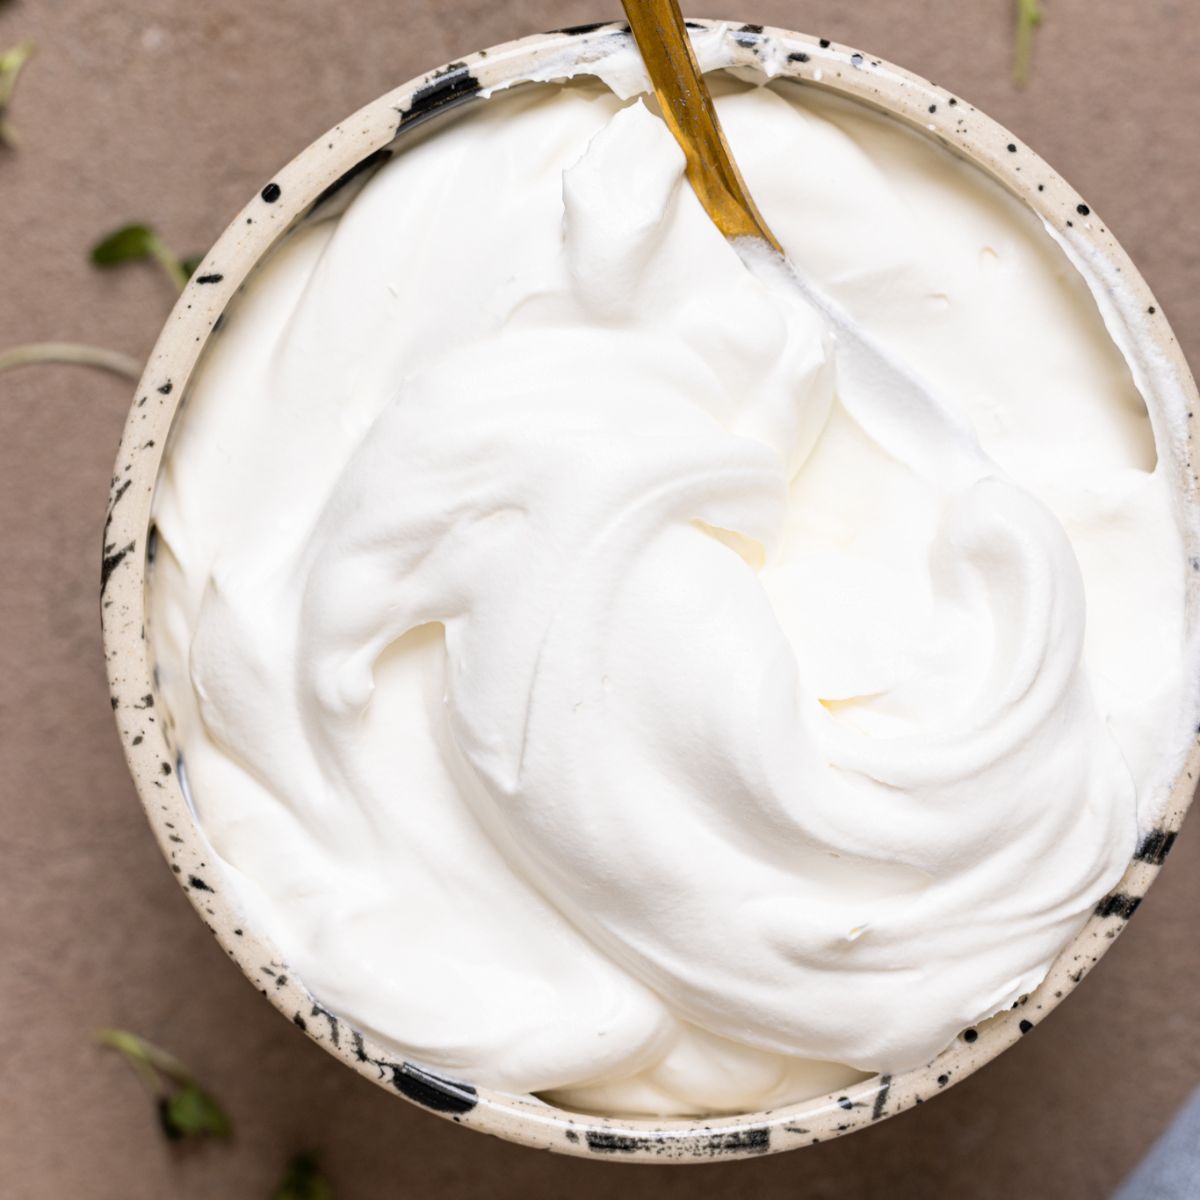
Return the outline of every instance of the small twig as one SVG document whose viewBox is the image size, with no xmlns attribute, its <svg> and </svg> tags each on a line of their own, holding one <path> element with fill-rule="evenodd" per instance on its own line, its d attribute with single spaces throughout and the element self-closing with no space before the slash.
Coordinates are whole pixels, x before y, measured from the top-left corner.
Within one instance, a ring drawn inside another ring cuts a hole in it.
<svg viewBox="0 0 1200 1200">
<path fill-rule="evenodd" d="M 1016 85 L 1022 87 L 1028 83 L 1031 69 L 1034 35 L 1043 18 L 1040 0 L 1016 0 L 1016 30 L 1013 72 L 1013 80 Z"/>
<path fill-rule="evenodd" d="M 95 1038 L 98 1043 L 116 1050 L 145 1078 L 147 1074 L 154 1086 L 158 1085 L 158 1073 L 174 1083 L 194 1083 L 191 1073 L 182 1062 L 166 1051 L 127 1031 L 110 1028 L 96 1030 Z"/>
<path fill-rule="evenodd" d="M 142 365 L 130 356 L 118 351 L 74 343 L 45 342 L 19 345 L 0 352 L 0 373 L 25 366 L 51 364 L 74 365 L 101 369 L 136 382 L 142 375 Z"/>
<path fill-rule="evenodd" d="M 139 1039 L 123 1031 L 114 1029 L 97 1030 L 95 1036 L 98 1043 L 118 1051 L 135 1072 L 152 1096 L 157 1097 L 161 1086 L 158 1073 L 143 1052 Z"/>
</svg>

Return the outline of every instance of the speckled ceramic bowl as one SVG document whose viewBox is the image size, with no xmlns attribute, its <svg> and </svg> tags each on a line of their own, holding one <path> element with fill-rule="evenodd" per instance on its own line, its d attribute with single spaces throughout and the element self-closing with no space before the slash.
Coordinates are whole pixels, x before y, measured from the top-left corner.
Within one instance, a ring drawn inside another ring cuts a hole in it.
<svg viewBox="0 0 1200 1200">
<path fill-rule="evenodd" d="M 1017 1007 L 962 1033 L 955 1045 L 923 1069 L 871 1078 L 839 1094 L 774 1110 L 706 1120 L 607 1119 L 564 1111 L 527 1096 L 496 1093 L 445 1080 L 397 1058 L 319 1006 L 260 931 L 243 925 L 180 784 L 170 718 L 159 701 L 146 629 L 146 590 L 154 554 L 152 499 L 166 437 L 197 362 L 245 278 L 282 235 L 316 209 L 342 202 L 412 129 L 454 106 L 481 103 L 480 92 L 592 70 L 630 46 L 623 26 L 597 25 L 518 40 L 451 64 L 388 93 L 321 137 L 266 183 L 209 252 L 166 323 L 134 399 L 116 463 L 105 529 L 101 583 L 104 640 L 112 705 L 133 779 L 170 867 L 214 936 L 257 988 L 298 1028 L 366 1077 L 455 1122 L 538 1148 L 614 1160 L 684 1163 L 755 1156 L 806 1145 L 859 1129 L 912 1107 L 965 1077 L 1030 1031 L 1082 980 L 1124 927 L 1165 858 L 1193 792 L 1200 754 L 1195 744 L 1180 769 L 1158 826 L 1141 843 L 1119 887 L 1102 901 L 1078 937 L 1062 952 L 1042 986 Z M 765 75 L 788 76 L 883 110 L 973 163 L 1027 203 L 1097 275 L 1112 281 L 1107 318 L 1123 331 L 1145 386 L 1194 412 L 1195 386 L 1164 317 L 1128 258 L 1082 198 L 1028 148 L 965 101 L 878 59 L 827 40 L 736 23 L 693 22 L 692 27 L 721 64 Z M 1190 436 L 1163 447 L 1189 531 L 1189 625 L 1195 630 L 1200 589 L 1200 535 Z"/>
</svg>

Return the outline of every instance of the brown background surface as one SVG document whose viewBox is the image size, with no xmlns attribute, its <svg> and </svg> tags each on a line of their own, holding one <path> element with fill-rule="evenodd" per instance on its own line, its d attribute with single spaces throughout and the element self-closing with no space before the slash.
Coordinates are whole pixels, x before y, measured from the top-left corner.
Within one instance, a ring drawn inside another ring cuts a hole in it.
<svg viewBox="0 0 1200 1200">
<path fill-rule="evenodd" d="M 93 372 L 51 367 L 0 378 L 0 1084 L 0 1195 L 33 1198 L 265 1197 L 290 1152 L 318 1148 L 340 1199 L 415 1196 L 1090 1197 L 1106 1197 L 1200 1078 L 1200 829 L 1188 828 L 1132 927 L 1074 998 L 1002 1059 L 933 1103 L 859 1136 L 762 1161 L 687 1168 L 631 1167 L 552 1157 L 457 1129 L 374 1088 L 311 1044 L 243 982 L 195 917 L 155 848 L 124 770 L 103 681 L 96 598 L 99 538 L 107 482 L 130 388 Z M 0 158 L 0 343 L 70 337 L 146 354 L 173 296 L 152 267 L 97 273 L 85 259 L 94 238 L 133 217 L 153 221 L 182 253 L 204 249 L 273 170 L 356 107 L 427 67 L 522 33 L 617 15 L 611 0 L 443 0 L 20 0 L 0 5 L 0 47 L 29 36 L 41 46 L 12 111 L 24 147 Z M 1194 361 L 1199 347 L 1196 127 L 1200 121 L 1200 8 L 1191 0 L 1049 0 L 1031 87 L 1020 93 L 1009 84 L 1012 0 L 731 0 L 728 11 L 696 11 L 804 29 L 898 61 L 978 104 L 1057 165 L 1117 233 L 1147 276 Z M 146 1099 L 125 1067 L 90 1044 L 91 1030 L 112 1022 L 138 1031 L 181 1054 L 224 1100 L 238 1125 L 235 1143 L 173 1154 L 158 1138 Z"/>
</svg>

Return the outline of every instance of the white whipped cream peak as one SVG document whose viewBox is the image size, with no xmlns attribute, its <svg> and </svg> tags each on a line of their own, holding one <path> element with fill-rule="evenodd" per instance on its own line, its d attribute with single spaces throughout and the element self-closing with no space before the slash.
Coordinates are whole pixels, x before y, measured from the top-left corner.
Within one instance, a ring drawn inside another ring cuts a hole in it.
<svg viewBox="0 0 1200 1200">
<path fill-rule="evenodd" d="M 929 1060 L 961 1030 L 1027 994 L 1127 864 L 1183 699 L 1183 551 L 1145 406 L 1083 283 L 1030 215 L 973 170 L 874 114 L 796 91 L 726 86 L 718 100 L 731 142 L 764 214 L 813 285 L 936 387 L 939 410 L 901 410 L 886 386 L 847 365 L 844 341 L 787 277 L 742 259 L 712 227 L 682 179 L 683 158 L 657 116 L 587 84 L 497 98 L 398 154 L 336 220 L 298 232 L 255 276 L 202 367 L 172 444 L 155 505 L 162 546 L 152 583 L 153 637 L 198 816 L 242 903 L 321 1003 L 416 1061 L 475 1083 L 617 1112 L 713 1112 L 765 1107 Z"/>
</svg>

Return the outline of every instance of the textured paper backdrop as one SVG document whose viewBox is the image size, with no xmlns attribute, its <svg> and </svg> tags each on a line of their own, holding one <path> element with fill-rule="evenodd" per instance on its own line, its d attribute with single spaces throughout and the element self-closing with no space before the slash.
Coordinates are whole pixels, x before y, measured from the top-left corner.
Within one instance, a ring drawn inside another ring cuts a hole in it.
<svg viewBox="0 0 1200 1200">
<path fill-rule="evenodd" d="M 968 1197 L 1105 1197 L 1200 1078 L 1200 830 L 1186 827 L 1159 881 L 1125 935 L 1076 996 L 1003 1058 L 936 1101 L 861 1135 L 762 1161 L 687 1168 L 631 1167 L 553 1157 L 457 1129 L 371 1086 L 310 1043 L 245 984 L 195 917 L 154 846 L 123 768 L 103 680 L 96 601 L 99 536 L 107 482 L 130 390 L 122 382 L 81 370 L 41 369 L 0 377 L 0 1086 L 0 1194 L 26 1200 L 265 1197 L 291 1151 L 318 1148 L 340 1200 L 403 1197 Z M 274 169 L 357 106 L 432 65 L 519 34 L 618 15 L 610 0 L 424 0 L 17 0 L 0 6 L 0 48 L 26 36 L 40 44 L 11 115 L 24 140 L 19 154 L 0 154 L 0 343 L 72 337 L 146 354 L 173 296 L 152 267 L 99 274 L 85 260 L 94 237 L 131 218 L 151 219 L 183 254 L 204 249 Z M 900 63 L 967 98 L 1010 127 L 1068 177 L 1139 262 L 1193 360 L 1200 349 L 1196 129 L 1200 123 L 1200 8 L 1191 0 L 1047 0 L 1031 87 L 1020 93 L 1009 84 L 1012 0 L 729 0 L 729 9 L 697 8 L 694 14 L 772 23 L 830 37 Z M 173 1155 L 159 1140 L 147 1100 L 124 1065 L 90 1045 L 91 1029 L 110 1022 L 133 1028 L 171 1048 L 199 1070 L 236 1119 L 236 1142 Z"/>
</svg>

